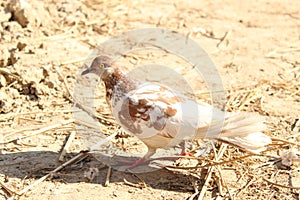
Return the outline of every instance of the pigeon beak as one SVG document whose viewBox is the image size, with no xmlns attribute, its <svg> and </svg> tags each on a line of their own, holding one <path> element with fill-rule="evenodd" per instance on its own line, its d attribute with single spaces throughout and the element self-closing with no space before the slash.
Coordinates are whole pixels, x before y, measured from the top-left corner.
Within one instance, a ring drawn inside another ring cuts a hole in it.
<svg viewBox="0 0 300 200">
<path fill-rule="evenodd" d="M 90 73 L 95 73 L 95 70 L 92 68 L 88 68 L 81 73 L 82 76 Z"/>
</svg>

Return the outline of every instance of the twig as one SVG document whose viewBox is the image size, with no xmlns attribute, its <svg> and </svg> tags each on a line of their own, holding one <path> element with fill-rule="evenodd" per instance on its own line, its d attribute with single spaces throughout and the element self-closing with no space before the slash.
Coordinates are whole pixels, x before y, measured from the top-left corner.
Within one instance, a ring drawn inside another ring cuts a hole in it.
<svg viewBox="0 0 300 200">
<path fill-rule="evenodd" d="M 96 119 L 100 118 L 98 117 L 79 103 L 79 102 L 72 94 L 66 81 L 64 77 L 59 70 L 55 67 L 54 68 L 55 70 L 59 76 L 63 81 L 64 84 L 69 97 L 70 98 L 68 98 L 70 102 L 72 102 L 75 106 L 84 111 L 93 118 Z"/>
<path fill-rule="evenodd" d="M 206 180 L 199 195 L 198 200 L 202 200 L 203 199 L 208 186 L 210 180 L 212 175 L 212 173 L 214 170 L 214 166 L 211 166 L 210 168 L 209 166 L 208 173 L 205 179 L 206 179 Z M 212 145 L 214 150 L 215 156 L 215 161 L 217 161 L 221 158 L 225 151 L 227 147 L 227 144 L 223 144 L 223 142 L 220 148 L 219 152 L 217 155 L 213 142 Z"/>
<path fill-rule="evenodd" d="M 256 179 L 254 179 L 252 178 L 246 185 L 237 192 L 235 196 L 237 197 L 240 193 L 249 187 Z"/>
<path fill-rule="evenodd" d="M 84 125 L 84 126 L 97 130 L 99 130 L 99 126 L 93 125 L 95 124 L 90 123 L 77 119 L 75 123 L 76 124 Z"/>
<path fill-rule="evenodd" d="M 256 91 L 250 91 L 246 96 L 244 102 L 241 103 L 239 107 L 239 111 L 240 110 L 244 109 L 245 105 L 249 104 L 250 102 L 258 97 L 255 92 Z"/>
<path fill-rule="evenodd" d="M 224 184 L 227 191 L 229 195 L 230 199 L 234 199 L 233 198 L 230 192 L 230 191 L 226 182 L 223 178 L 222 170 L 221 169 L 220 165 L 217 165 L 217 169 L 219 173 L 220 177 L 220 181 L 221 185 L 218 187 L 220 187 L 219 191 L 220 189 L 220 193 L 222 196 L 222 185 Z M 224 151 L 226 150 L 227 144 L 225 144 L 226 146 L 225 146 L 223 151 Z M 222 151 L 221 153 L 223 154 Z"/>
<path fill-rule="evenodd" d="M 97 119 L 97 116 L 95 115 L 90 111 L 80 104 L 77 100 L 72 94 L 64 77 L 56 67 L 54 67 L 55 70 L 60 77 L 62 79 L 64 84 L 69 97 L 69 101 L 75 104 L 75 106 L 86 112 L 88 114 L 95 119 Z"/>
<path fill-rule="evenodd" d="M 65 167 L 73 163 L 78 161 L 79 160 L 88 156 L 89 155 L 85 152 L 82 152 L 68 161 L 64 163 L 46 175 L 42 177 L 30 185 L 26 187 L 20 191 L 16 193 L 16 194 L 20 196 L 22 195 L 33 188 L 34 187 L 45 180 L 46 179 L 52 175 L 52 173 L 55 173 L 59 171 Z"/>
<path fill-rule="evenodd" d="M 24 194 L 25 193 L 30 190 L 37 185 L 42 182 L 49 177 L 54 173 L 55 173 L 59 171 L 65 167 L 75 162 L 78 162 L 87 157 L 89 152 L 81 152 L 81 153 L 61 165 L 46 175 L 42 177 L 36 181 L 32 184 L 26 187 L 22 190 L 16 193 L 16 194 L 20 196 Z M 108 139 L 113 137 L 109 136 L 101 141 L 92 147 L 97 146 L 98 148 L 98 146 L 103 144 L 108 141 L 110 140 Z M 112 135 L 114 135 L 113 133 Z"/>
<path fill-rule="evenodd" d="M 192 183 L 195 191 L 195 193 L 189 197 L 189 200 L 194 200 L 195 197 L 199 194 L 198 185 L 197 186 L 196 182 L 194 182 Z"/>
<path fill-rule="evenodd" d="M 210 180 L 212 175 L 212 173 L 214 169 L 214 168 L 213 166 L 209 167 L 208 172 L 208 173 L 205 178 L 205 182 L 203 186 L 199 195 L 198 200 L 202 200 L 203 199 L 208 186 Z"/>
<path fill-rule="evenodd" d="M 15 141 L 19 139 L 23 139 L 29 137 L 40 134 L 47 131 L 57 128 L 61 127 L 74 122 L 76 120 L 72 119 L 71 119 L 64 121 L 65 122 L 55 124 L 45 127 L 38 129 L 40 130 L 33 131 L 30 133 L 26 135 L 20 136 L 19 136 L 15 139 L 7 140 L 9 141 L 0 142 L 0 144 L 5 144 Z"/>
<path fill-rule="evenodd" d="M 59 40 L 67 38 L 74 37 L 77 35 L 75 34 L 70 34 L 62 33 L 64 34 L 60 34 L 51 36 L 38 38 L 33 41 L 35 42 L 30 42 L 33 44 L 46 41 L 52 41 Z"/>
<path fill-rule="evenodd" d="M 223 178 L 223 175 L 222 170 L 220 166 L 221 165 L 217 165 L 218 173 L 219 171 L 220 179 L 222 181 L 220 181 L 223 186 L 223 183 L 229 195 L 230 199 L 233 199 L 233 196 L 232 196 L 230 191 L 226 182 Z M 222 194 L 222 187 L 220 190 L 220 194 Z"/>
<path fill-rule="evenodd" d="M 228 46 L 228 39 L 231 34 L 232 31 L 230 30 L 226 32 L 222 38 L 220 38 L 220 40 L 217 45 L 218 49 L 219 47 L 222 43 L 226 41 Z"/>
<path fill-rule="evenodd" d="M 8 71 L 8 68 L 0 68 L 0 74 L 8 75 L 14 77 L 15 79 L 19 79 L 19 76 L 16 75 L 11 73 L 9 69 Z"/>
<path fill-rule="evenodd" d="M 71 144 L 75 137 L 76 133 L 75 131 L 71 131 L 71 132 L 65 145 L 64 146 L 64 147 L 60 155 L 59 160 L 59 161 L 63 161 L 64 158 Z"/>
<path fill-rule="evenodd" d="M 230 160 L 219 162 L 214 162 L 201 166 L 188 167 L 172 166 L 167 166 L 161 165 L 157 163 L 157 165 L 166 169 L 174 169 L 191 170 L 205 168 L 212 167 L 210 166 L 222 165 L 228 163 L 229 163 L 253 156 L 262 156 L 274 158 L 278 159 L 278 157 L 262 154 L 254 154 L 253 153 L 243 156 Z M 192 156 L 188 158 L 190 159 L 203 160 L 208 161 L 208 160 L 203 158 L 193 157 Z M 266 150 L 260 153 L 263 153 L 274 150 L 279 149 L 277 148 L 270 148 Z M 172 157 L 167 157 L 170 158 L 186 158 L 186 156 L 170 156 Z M 164 157 L 160 158 L 158 159 L 163 159 Z M 226 144 L 225 142 L 224 144 Z"/>
<path fill-rule="evenodd" d="M 146 188 L 147 186 L 144 180 L 136 174 L 132 174 L 137 178 L 138 178 L 143 185 L 143 188 Z"/>
<path fill-rule="evenodd" d="M 124 178 L 123 180 L 125 184 L 130 185 L 128 186 L 132 186 L 138 188 L 144 188 L 144 185 L 132 183 L 128 181 Z"/>
<path fill-rule="evenodd" d="M 267 57 L 273 58 L 277 56 L 280 56 L 281 53 L 287 53 L 295 51 L 300 51 L 300 47 L 291 47 L 287 48 L 282 48 L 280 49 L 278 48 L 269 52 L 270 53 L 267 53 L 266 57 L 269 58 Z"/>
<path fill-rule="evenodd" d="M 273 140 L 271 141 L 276 141 L 283 142 L 283 143 L 295 145 L 300 147 L 300 144 L 293 142 L 288 141 L 283 139 L 277 138 L 272 138 L 274 137 L 270 138 Z"/>
<path fill-rule="evenodd" d="M 55 66 L 53 66 L 53 67 L 61 79 L 62 79 L 63 83 L 64 84 L 68 94 L 69 98 L 68 98 L 70 102 L 77 102 L 76 99 L 75 100 L 71 92 L 65 79 L 65 78 Z"/>
<path fill-rule="evenodd" d="M 274 190 L 270 195 L 268 199 L 266 200 L 270 200 L 273 199 L 274 196 L 276 192 Z"/>
<path fill-rule="evenodd" d="M 76 102 L 75 105 L 75 106 L 84 111 L 93 118 L 96 119 L 98 119 L 98 117 L 86 108 L 82 105 L 80 103 Z"/>
<path fill-rule="evenodd" d="M 218 189 L 219 195 L 222 196 L 223 196 L 223 188 L 222 177 L 220 176 L 220 177 L 216 177 L 216 181 L 215 179 Z M 217 168 L 219 172 L 219 176 L 220 174 L 220 172 L 218 168 L 217 166 Z"/>
<path fill-rule="evenodd" d="M 7 186 L 1 181 L 0 180 L 0 184 L 3 189 L 12 196 L 16 194 L 16 192 L 15 191 L 11 189 Z"/>
<path fill-rule="evenodd" d="M 39 111 L 34 111 L 36 112 L 32 112 L 16 113 L 7 113 L 6 115 L 2 116 L 1 115 L 1 120 L 4 119 L 6 119 L 12 117 L 26 115 L 37 114 L 41 114 L 41 112 Z M 77 112 L 79 111 L 72 109 L 74 110 L 61 110 L 47 111 L 43 111 L 42 115 L 43 114 L 44 116 L 46 112 L 46 114 L 53 113 L 66 113 Z"/>
<path fill-rule="evenodd" d="M 42 177 L 36 181 L 32 184 L 26 187 L 22 190 L 16 193 L 17 195 L 21 196 L 25 193 L 30 190 L 37 185 L 42 182 L 50 176 L 51 175 L 50 173 Z"/>
<path fill-rule="evenodd" d="M 105 138 L 99 142 L 93 145 L 90 149 L 90 153 L 98 149 L 99 149 L 99 147 L 106 143 L 113 138 L 118 134 L 118 131 L 115 131 L 114 133 L 109 136 Z"/>
<path fill-rule="evenodd" d="M 218 165 L 222 165 L 228 163 L 229 163 L 240 160 L 246 158 L 253 156 L 267 156 L 265 155 L 261 155 L 249 154 L 251 155 L 247 155 L 239 157 L 235 159 L 225 161 L 221 162 L 215 162 L 207 164 L 202 166 L 188 167 L 171 166 L 163 166 L 168 169 L 168 168 L 171 169 L 177 169 L 188 170 L 197 169 L 206 168 Z M 197 159 L 193 157 L 190 158 L 189 156 L 189 159 Z"/>
<path fill-rule="evenodd" d="M 104 186 L 107 187 L 109 185 L 111 172 L 111 167 L 108 167 L 106 178 L 106 180 Z"/>
<path fill-rule="evenodd" d="M 300 187 L 296 187 L 288 186 L 276 183 L 275 183 L 268 179 L 264 178 L 262 178 L 262 179 L 272 185 L 274 185 L 280 187 L 291 189 L 295 189 L 300 190 Z"/>
<path fill-rule="evenodd" d="M 188 200 L 194 200 L 194 199 L 199 193 L 199 191 L 196 192 L 188 198 L 190 199 Z"/>
</svg>

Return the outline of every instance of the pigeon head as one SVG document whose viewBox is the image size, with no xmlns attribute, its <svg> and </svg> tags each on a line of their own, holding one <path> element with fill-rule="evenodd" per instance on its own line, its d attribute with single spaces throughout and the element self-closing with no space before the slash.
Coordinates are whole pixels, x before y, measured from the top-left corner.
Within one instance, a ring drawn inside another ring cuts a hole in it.
<svg viewBox="0 0 300 200">
<path fill-rule="evenodd" d="M 107 56 L 97 56 L 93 61 L 90 67 L 81 73 L 81 75 L 85 75 L 91 73 L 93 73 L 99 76 L 100 77 L 106 72 L 108 72 L 111 67 L 112 63 L 112 60 Z"/>
</svg>

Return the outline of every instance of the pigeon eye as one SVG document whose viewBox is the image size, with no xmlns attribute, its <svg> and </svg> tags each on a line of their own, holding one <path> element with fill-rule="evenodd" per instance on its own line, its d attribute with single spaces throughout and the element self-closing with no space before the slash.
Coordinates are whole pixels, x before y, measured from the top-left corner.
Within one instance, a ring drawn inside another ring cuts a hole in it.
<svg viewBox="0 0 300 200">
<path fill-rule="evenodd" d="M 104 68 L 105 66 L 102 62 L 100 65 L 101 68 Z"/>
</svg>

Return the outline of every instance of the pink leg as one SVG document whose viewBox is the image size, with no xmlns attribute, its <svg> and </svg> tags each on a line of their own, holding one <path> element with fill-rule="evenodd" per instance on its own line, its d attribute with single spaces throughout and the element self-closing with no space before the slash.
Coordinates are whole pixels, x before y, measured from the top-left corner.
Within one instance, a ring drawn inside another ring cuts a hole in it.
<svg viewBox="0 0 300 200">
<path fill-rule="evenodd" d="M 148 148 L 148 152 L 145 155 L 145 156 L 137 160 L 132 162 L 133 161 L 122 161 L 121 164 L 129 165 L 130 166 L 126 169 L 132 169 L 142 164 L 145 164 L 151 161 L 151 159 L 149 159 L 156 151 L 156 149 L 154 149 Z"/>
<path fill-rule="evenodd" d="M 142 158 L 137 160 L 133 162 L 129 163 L 131 165 L 126 169 L 130 169 L 129 170 L 134 168 L 140 165 L 148 163 L 147 162 L 147 161 L 144 157 Z"/>
<path fill-rule="evenodd" d="M 193 154 L 186 151 L 187 147 L 186 149 L 186 141 L 183 141 L 180 145 L 182 149 L 181 153 L 178 155 L 183 156 L 193 156 Z"/>
<path fill-rule="evenodd" d="M 128 165 L 130 166 L 126 169 L 132 169 L 140 165 L 149 163 L 150 162 L 156 160 L 173 160 L 175 161 L 179 158 L 175 156 L 173 157 L 163 157 L 155 158 L 151 159 L 150 157 L 156 152 L 156 149 L 150 149 L 149 147 L 148 151 L 145 156 L 135 161 L 123 161 L 119 164 L 124 165 Z M 185 143 L 183 143 L 182 150 L 179 156 L 193 156 L 193 154 L 191 153 L 186 152 Z"/>
</svg>

